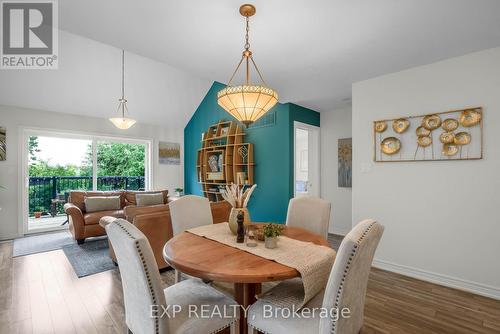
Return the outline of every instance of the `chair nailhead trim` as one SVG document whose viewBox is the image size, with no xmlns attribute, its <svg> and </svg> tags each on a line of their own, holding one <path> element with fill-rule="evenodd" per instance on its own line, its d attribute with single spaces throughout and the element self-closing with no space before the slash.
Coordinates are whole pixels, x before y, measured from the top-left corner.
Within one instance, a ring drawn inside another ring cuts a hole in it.
<svg viewBox="0 0 500 334">
<path fill-rule="evenodd" d="M 267 334 L 271 334 L 271 333 L 257 327 L 252 324 L 248 323 L 248 325 L 249 325 L 253 328 L 251 329 L 254 329 L 262 333 Z M 248 333 L 251 334 L 253 333 Z M 248 320 L 246 321 L 248 322 Z"/>
<path fill-rule="evenodd" d="M 158 304 L 157 303 L 157 300 L 156 295 L 154 291 L 151 279 L 150 273 L 146 265 L 146 263 L 141 247 L 140 249 L 139 241 L 133 236 L 132 235 L 129 230 L 118 221 L 116 223 L 117 227 L 118 226 L 133 240 L 135 240 L 135 246 L 139 254 L 143 268 L 147 278 L 149 291 L 154 305 Z M 155 334 L 159 334 L 159 320 L 158 318 L 154 318 L 155 326 Z"/>
<path fill-rule="evenodd" d="M 352 250 L 343 275 L 341 282 L 337 291 L 335 302 L 334 311 L 334 316 L 336 316 L 340 301 L 340 299 L 344 284 L 346 277 L 349 272 L 351 265 L 353 259 L 357 252 L 359 246 L 369 232 L 376 223 L 374 220 L 365 230 L 362 234 L 358 239 Z M 336 334 L 336 327 L 337 321 L 332 321 L 332 325 L 331 332 L 332 334 Z"/>
<path fill-rule="evenodd" d="M 231 322 L 209 333 L 210 334 L 214 334 L 219 332 L 224 329 L 229 327 L 235 323 L 236 321 L 236 319 L 233 319 Z"/>
</svg>

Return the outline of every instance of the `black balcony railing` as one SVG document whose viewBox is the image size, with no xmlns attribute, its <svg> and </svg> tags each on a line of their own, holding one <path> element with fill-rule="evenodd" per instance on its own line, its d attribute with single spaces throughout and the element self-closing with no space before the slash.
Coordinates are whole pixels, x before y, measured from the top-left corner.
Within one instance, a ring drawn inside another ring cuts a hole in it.
<svg viewBox="0 0 500 334">
<path fill-rule="evenodd" d="M 56 176 L 52 177 L 29 177 L 29 214 L 32 215 L 36 212 L 59 214 L 63 213 L 63 205 L 65 200 L 67 200 L 68 193 L 73 190 L 92 190 L 93 184 L 92 177 L 65 177 Z M 142 176 L 133 177 L 111 176 L 97 177 L 97 190 L 101 191 L 124 190 L 140 190 L 145 188 L 145 178 Z"/>
</svg>

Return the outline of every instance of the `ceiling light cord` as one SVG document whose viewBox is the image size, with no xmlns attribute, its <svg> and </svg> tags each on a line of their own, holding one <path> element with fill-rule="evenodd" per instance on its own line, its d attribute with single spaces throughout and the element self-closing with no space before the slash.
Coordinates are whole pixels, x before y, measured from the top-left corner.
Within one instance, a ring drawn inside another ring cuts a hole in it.
<svg viewBox="0 0 500 334">
<path fill-rule="evenodd" d="M 122 97 L 120 102 L 122 114 L 122 117 L 124 120 L 125 116 L 125 103 L 124 86 L 124 71 L 125 73 L 124 56 L 125 52 L 126 51 L 122 50 Z"/>
</svg>

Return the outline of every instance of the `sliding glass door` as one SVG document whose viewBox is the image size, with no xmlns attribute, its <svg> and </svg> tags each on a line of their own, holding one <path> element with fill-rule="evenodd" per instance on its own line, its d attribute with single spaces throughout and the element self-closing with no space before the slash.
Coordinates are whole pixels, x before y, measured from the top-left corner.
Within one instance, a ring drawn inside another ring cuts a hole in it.
<svg viewBox="0 0 500 334">
<path fill-rule="evenodd" d="M 117 141 L 97 141 L 96 150 L 97 190 L 105 191 L 121 189 L 132 190 L 145 190 L 145 172 L 146 164 L 145 160 L 146 152 L 146 147 L 144 144 L 130 143 L 125 143 Z"/>
<path fill-rule="evenodd" d="M 110 138 L 92 136 L 54 133 L 43 131 L 31 131 L 25 130 L 26 188 L 24 192 L 24 232 L 28 233 L 62 229 L 67 228 L 68 224 L 63 208 L 68 199 L 69 192 L 73 190 L 102 191 L 127 190 L 143 190 L 148 188 L 150 147 L 150 141 Z"/>
</svg>

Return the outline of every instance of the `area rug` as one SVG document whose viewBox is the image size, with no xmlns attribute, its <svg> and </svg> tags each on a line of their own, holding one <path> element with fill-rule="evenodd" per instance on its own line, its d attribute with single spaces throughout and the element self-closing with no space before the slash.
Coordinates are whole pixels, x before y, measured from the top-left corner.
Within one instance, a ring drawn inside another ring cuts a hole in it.
<svg viewBox="0 0 500 334">
<path fill-rule="evenodd" d="M 16 239 L 13 242 L 13 257 L 23 256 L 33 254 L 51 251 L 61 249 L 63 246 L 68 245 L 75 243 L 71 235 L 68 231 L 61 231 L 63 232 L 49 233 L 25 237 Z"/>
<path fill-rule="evenodd" d="M 104 237 L 92 240 L 87 240 L 84 244 L 80 245 L 75 243 L 62 247 L 62 249 L 73 268 L 76 274 L 79 278 L 91 275 L 116 268 L 116 267 L 109 256 L 109 248 L 108 239 Z"/>
</svg>

